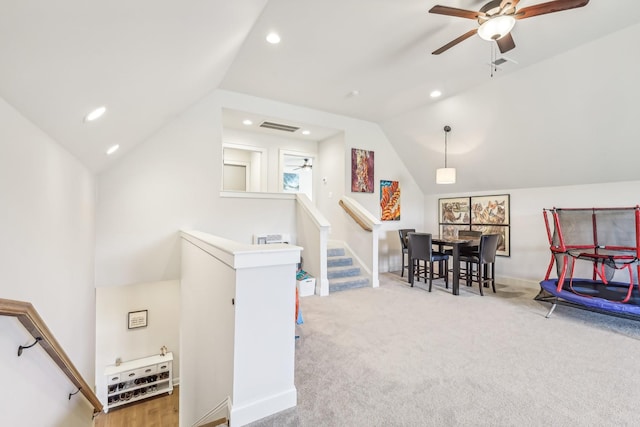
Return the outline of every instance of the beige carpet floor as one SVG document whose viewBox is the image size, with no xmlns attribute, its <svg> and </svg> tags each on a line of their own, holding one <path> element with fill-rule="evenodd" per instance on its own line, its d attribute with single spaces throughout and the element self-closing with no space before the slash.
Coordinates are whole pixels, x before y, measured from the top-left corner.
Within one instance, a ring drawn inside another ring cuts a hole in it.
<svg viewBox="0 0 640 427">
<path fill-rule="evenodd" d="M 433 292 L 427 292 L 425 283 L 412 288 L 395 273 L 381 275 L 381 287 L 336 292 L 328 297 L 311 296 L 300 299 L 305 324 L 297 327 L 295 382 L 298 392 L 298 406 L 253 423 L 250 427 L 400 426 L 640 426 L 640 322 L 612 317 L 560 305 L 549 319 L 544 318 L 550 305 L 532 300 L 539 289 L 497 285 L 497 295 L 487 291 L 482 298 L 476 288 L 461 287 L 461 295 L 455 297 L 440 282 L 435 282 Z"/>
</svg>

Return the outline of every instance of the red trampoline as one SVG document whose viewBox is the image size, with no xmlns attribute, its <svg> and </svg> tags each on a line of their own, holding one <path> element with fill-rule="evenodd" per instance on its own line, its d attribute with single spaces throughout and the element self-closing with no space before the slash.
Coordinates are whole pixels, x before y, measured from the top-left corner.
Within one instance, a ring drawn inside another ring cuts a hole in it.
<svg viewBox="0 0 640 427">
<path fill-rule="evenodd" d="M 638 278 L 640 271 L 640 206 L 619 208 L 574 208 L 566 209 L 556 208 L 543 210 L 544 218 L 551 251 L 551 259 L 539 294 L 535 299 L 554 303 L 546 316 L 549 317 L 558 303 L 565 303 L 602 312 L 640 319 L 640 295 L 638 291 Z M 557 271 L 557 279 L 550 279 L 550 275 L 555 263 Z"/>
</svg>

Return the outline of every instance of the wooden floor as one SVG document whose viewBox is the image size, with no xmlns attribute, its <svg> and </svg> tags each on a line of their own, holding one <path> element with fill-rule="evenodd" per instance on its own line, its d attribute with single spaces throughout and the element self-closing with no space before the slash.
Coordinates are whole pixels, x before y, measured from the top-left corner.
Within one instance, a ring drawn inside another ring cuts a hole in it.
<svg viewBox="0 0 640 427">
<path fill-rule="evenodd" d="M 179 387 L 174 387 L 173 394 L 169 395 L 165 394 L 113 409 L 107 413 L 103 413 L 96 417 L 94 427 L 177 427 L 179 422 L 178 420 L 179 408 Z"/>
</svg>

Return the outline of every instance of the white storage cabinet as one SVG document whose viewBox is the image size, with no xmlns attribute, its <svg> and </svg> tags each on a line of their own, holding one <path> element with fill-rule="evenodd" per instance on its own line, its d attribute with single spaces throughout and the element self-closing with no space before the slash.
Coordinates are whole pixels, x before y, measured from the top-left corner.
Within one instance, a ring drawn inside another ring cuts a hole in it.
<svg viewBox="0 0 640 427">
<path fill-rule="evenodd" d="M 104 409 L 105 413 L 110 409 L 164 393 L 173 394 L 173 381 L 172 368 L 173 354 L 169 352 L 165 355 L 156 355 L 121 363 L 119 366 L 113 365 L 107 366 L 105 370 L 107 389 L 107 403 Z"/>
</svg>

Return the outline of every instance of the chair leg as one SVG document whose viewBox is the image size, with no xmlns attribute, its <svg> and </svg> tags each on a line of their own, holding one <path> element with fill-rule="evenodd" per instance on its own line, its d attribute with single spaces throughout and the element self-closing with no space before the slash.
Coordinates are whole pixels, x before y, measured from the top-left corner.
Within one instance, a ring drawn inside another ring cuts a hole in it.
<svg viewBox="0 0 640 427">
<path fill-rule="evenodd" d="M 429 292 L 433 291 L 432 290 L 432 286 L 433 278 L 434 275 L 433 272 L 433 268 L 434 266 L 432 261 L 430 261 L 428 262 L 429 266 Z M 425 268 L 427 264 L 427 263 L 425 260 Z"/>
<path fill-rule="evenodd" d="M 491 263 L 490 265 L 491 271 L 491 282 L 493 293 L 496 293 L 495 284 L 495 263 Z"/>
<path fill-rule="evenodd" d="M 482 279 L 483 273 L 483 269 L 482 264 L 478 263 L 477 266 L 477 271 L 476 269 L 477 276 L 476 274 L 477 280 L 479 285 L 480 295 L 483 296 L 483 283 Z"/>
<path fill-rule="evenodd" d="M 488 264 L 483 264 L 483 279 L 484 287 L 487 288 L 489 287 L 489 281 L 488 268 Z"/>
<path fill-rule="evenodd" d="M 401 271 L 401 277 L 403 277 L 406 264 L 405 263 L 405 255 L 406 254 L 402 253 L 402 258 L 401 262 L 402 266 Z"/>
<path fill-rule="evenodd" d="M 448 289 L 448 259 L 445 259 L 444 262 L 444 271 L 442 272 L 444 275 L 445 284 L 445 288 Z"/>
<path fill-rule="evenodd" d="M 415 268 L 415 264 L 414 260 L 410 260 L 412 259 L 408 260 L 408 268 L 412 268 L 411 272 L 408 272 L 409 276 L 411 278 L 411 282 L 410 284 L 412 288 L 414 285 L 416 271 Z"/>
</svg>

